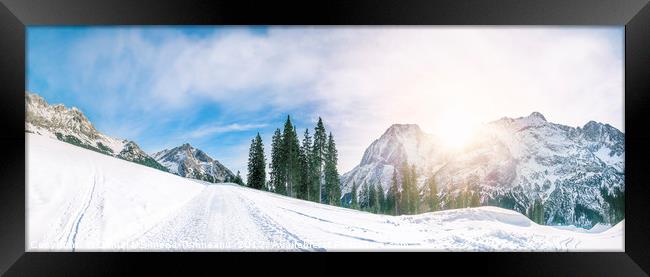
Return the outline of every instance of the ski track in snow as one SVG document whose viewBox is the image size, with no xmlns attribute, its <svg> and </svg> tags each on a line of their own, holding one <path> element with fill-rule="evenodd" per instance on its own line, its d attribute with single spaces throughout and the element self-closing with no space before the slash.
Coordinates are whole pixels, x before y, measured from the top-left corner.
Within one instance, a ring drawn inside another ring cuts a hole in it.
<svg viewBox="0 0 650 277">
<path fill-rule="evenodd" d="M 623 238 L 623 222 L 608 230 L 570 230 L 535 224 L 519 213 L 494 207 L 450 210 L 416 215 L 394 216 L 380 215 L 310 202 L 230 184 L 214 184 L 184 178 L 93 152 L 61 142 L 34 135 L 28 135 L 28 215 L 27 238 L 29 251 L 263 251 L 423 250 L 446 251 L 624 251 Z"/>
<path fill-rule="evenodd" d="M 84 208 L 78 216 L 78 217 L 73 226 L 74 226 L 74 231 L 71 231 L 72 237 L 72 251 L 74 252 L 75 248 L 75 244 L 77 235 L 79 230 L 79 226 L 85 214 L 90 206 L 93 199 L 93 197 L 96 185 L 96 180 L 93 180 L 93 184 L 87 201 Z"/>
</svg>

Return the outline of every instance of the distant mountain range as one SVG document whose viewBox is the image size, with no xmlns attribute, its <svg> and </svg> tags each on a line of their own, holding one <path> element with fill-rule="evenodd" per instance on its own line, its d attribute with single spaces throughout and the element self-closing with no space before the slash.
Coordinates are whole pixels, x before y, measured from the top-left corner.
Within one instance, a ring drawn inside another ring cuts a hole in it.
<svg viewBox="0 0 650 277">
<path fill-rule="evenodd" d="M 616 223 L 624 218 L 624 134 L 610 125 L 591 121 L 581 127 L 576 128 L 548 122 L 541 113 L 534 112 L 528 116 L 516 118 L 505 117 L 486 124 L 466 147 L 460 150 L 447 150 L 434 135 L 425 133 L 416 124 L 394 124 L 367 148 L 359 165 L 342 176 L 342 192 L 349 193 L 353 183 L 359 185 L 365 183 L 381 185 L 385 191 L 389 188 L 393 170 L 406 162 L 415 166 L 422 195 L 428 189 L 424 184 L 431 177 L 437 185 L 442 207 L 447 209 L 450 203 L 446 200 L 466 189 L 479 191 L 481 205 L 493 205 L 515 210 L 526 214 L 536 200 L 541 201 L 544 207 L 544 223 L 592 227 L 597 223 Z"/>
<path fill-rule="evenodd" d="M 68 108 L 61 104 L 50 105 L 41 97 L 34 93 L 26 92 L 25 96 L 26 106 L 25 131 L 66 142 L 101 153 L 185 177 L 212 182 L 223 182 L 234 178 L 232 172 L 216 160 L 210 157 L 206 153 L 187 144 L 169 150 L 165 150 L 155 153 L 153 157 L 146 153 L 133 141 L 111 137 L 98 131 L 81 111 L 74 107 Z"/>
<path fill-rule="evenodd" d="M 235 176 L 232 172 L 218 161 L 213 159 L 200 149 L 196 149 L 188 143 L 171 149 L 167 149 L 153 154 L 153 158 L 158 162 L 168 168 L 170 172 L 185 177 L 212 182 L 223 182 L 233 180 Z"/>
</svg>

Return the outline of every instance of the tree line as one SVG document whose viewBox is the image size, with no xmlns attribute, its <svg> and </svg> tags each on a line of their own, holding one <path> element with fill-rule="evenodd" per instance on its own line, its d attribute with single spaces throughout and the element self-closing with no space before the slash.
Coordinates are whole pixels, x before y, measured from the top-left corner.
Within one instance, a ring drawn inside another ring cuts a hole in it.
<svg viewBox="0 0 650 277">
<path fill-rule="evenodd" d="M 472 207 L 476 207 L 480 206 L 480 197 L 479 188 L 475 179 L 471 178 L 466 185 L 452 192 L 439 196 L 436 182 L 434 176 L 430 176 L 426 178 L 425 185 L 418 189 L 418 183 L 416 170 L 415 166 L 404 162 L 402 165 L 394 169 L 390 184 L 386 192 L 381 184 L 369 184 L 365 182 L 360 185 L 353 182 L 349 198 L 344 206 L 355 209 L 376 213 L 394 215 L 413 214 L 436 211 L 444 209 L 448 209 Z"/>
<path fill-rule="evenodd" d="M 272 136 L 270 162 L 268 166 L 269 170 L 269 179 L 266 178 L 266 161 L 263 142 L 259 133 L 252 139 L 249 151 L 247 185 L 252 188 L 269 191 L 305 200 L 339 206 L 341 202 L 340 177 L 337 169 L 338 155 L 333 134 L 326 131 L 322 120 L 319 116 L 312 138 L 308 128 L 304 130 L 302 141 L 299 140 L 296 126 L 291 122 L 291 117 L 287 116 L 283 129 L 277 128 Z"/>
<path fill-rule="evenodd" d="M 349 199 L 345 206 L 352 208 L 371 212 L 375 213 L 397 215 L 404 214 L 414 214 L 420 211 L 431 210 L 437 210 L 437 189 L 434 182 L 425 187 L 428 188 L 425 192 L 434 192 L 426 194 L 425 200 L 431 209 L 423 209 L 420 205 L 420 192 L 417 186 L 417 177 L 414 166 L 404 162 L 401 167 L 393 170 L 393 174 L 389 188 L 385 191 L 381 184 L 369 184 L 365 182 L 359 185 L 353 182 Z"/>
</svg>

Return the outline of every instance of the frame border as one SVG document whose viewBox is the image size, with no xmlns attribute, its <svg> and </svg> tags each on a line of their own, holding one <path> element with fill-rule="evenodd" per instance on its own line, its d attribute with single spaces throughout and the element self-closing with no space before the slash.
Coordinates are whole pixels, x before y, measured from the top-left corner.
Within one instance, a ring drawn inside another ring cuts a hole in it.
<svg viewBox="0 0 650 277">
<path fill-rule="evenodd" d="M 169 274 L 186 273 L 188 267 L 211 270 L 224 264 L 232 266 L 233 262 L 253 262 L 258 266 L 239 268 L 241 272 L 261 268 L 287 270 L 277 265 L 288 259 L 298 264 L 309 262 L 320 267 L 325 263 L 332 263 L 336 267 L 324 266 L 328 270 L 339 273 L 345 261 L 357 260 L 359 255 L 351 253 L 288 255 L 261 253 L 244 254 L 234 253 L 141 253 L 89 252 L 81 253 L 25 252 L 25 147 L 24 124 L 25 58 L 26 25 L 170 25 L 179 24 L 204 25 L 285 25 L 290 24 L 315 25 L 532 25 L 625 25 L 625 70 L 626 196 L 625 253 L 399 253 L 367 253 L 372 260 L 369 264 L 382 272 L 391 262 L 398 271 L 405 262 L 395 263 L 395 257 L 408 262 L 421 259 L 424 265 L 461 265 L 453 267 L 456 272 L 476 271 L 491 274 L 541 276 L 555 275 L 568 276 L 647 276 L 650 271 L 650 212 L 650 187 L 645 184 L 650 179 L 647 158 L 650 154 L 650 136 L 644 119 L 650 115 L 650 34 L 650 7 L 647 0 L 578 0 L 569 2 L 558 0 L 537 1 L 531 0 L 482 1 L 462 0 L 392 2 L 362 1 L 324 1 L 312 3 L 297 3 L 234 1 L 187 1 L 67 0 L 52 1 L 40 0 L 0 0 L 0 96 L 0 140 L 4 156 L 0 163 L 0 273 L 8 275 L 123 275 L 137 273 L 151 275 L 154 271 Z M 368 270 L 357 266 L 356 270 Z"/>
</svg>

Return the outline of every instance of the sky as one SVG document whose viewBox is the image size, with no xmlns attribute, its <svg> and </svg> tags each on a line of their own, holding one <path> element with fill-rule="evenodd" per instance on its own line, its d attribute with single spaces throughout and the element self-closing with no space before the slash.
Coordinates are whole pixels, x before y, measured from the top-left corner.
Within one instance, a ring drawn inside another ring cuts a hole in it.
<svg viewBox="0 0 650 277">
<path fill-rule="evenodd" d="M 269 161 L 271 135 L 276 128 L 281 128 L 289 114 L 301 135 L 307 127 L 311 134 L 319 116 L 323 119 L 327 131 L 333 133 L 339 152 L 339 170 L 342 175 L 359 163 L 366 148 L 393 123 L 416 123 L 426 132 L 457 139 L 457 134 L 505 116 L 514 117 L 526 116 L 535 111 L 542 113 L 548 121 L 574 127 L 581 126 L 591 120 L 609 124 L 624 132 L 624 69 L 623 56 L 624 30 L 622 26 L 584 27 L 300 27 L 234 26 L 80 27 L 28 27 L 26 90 L 42 95 L 49 103 L 77 107 L 87 116 L 98 130 L 110 136 L 133 140 L 149 153 L 188 143 L 206 152 L 232 170 L 245 174 L 249 143 L 257 132 L 261 133 Z"/>
</svg>

